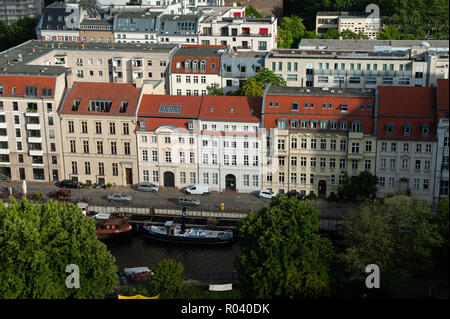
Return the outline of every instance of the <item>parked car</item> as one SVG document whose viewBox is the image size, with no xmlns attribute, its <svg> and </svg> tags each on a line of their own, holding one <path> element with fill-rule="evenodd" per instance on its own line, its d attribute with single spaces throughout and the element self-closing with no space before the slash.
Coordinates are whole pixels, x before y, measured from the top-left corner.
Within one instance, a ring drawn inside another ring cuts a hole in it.
<svg viewBox="0 0 450 319">
<path fill-rule="evenodd" d="M 151 183 L 147 183 L 143 182 L 145 183 L 139 183 L 136 188 L 139 191 L 143 191 L 158 192 L 159 190 L 159 186 Z"/>
<path fill-rule="evenodd" d="M 300 193 L 295 190 L 292 190 L 288 192 L 285 194 L 289 197 L 296 197 L 300 200 L 304 200 L 306 199 L 306 195 Z"/>
<path fill-rule="evenodd" d="M 49 196 L 51 199 L 63 201 L 70 201 L 71 199 L 71 191 L 66 189 L 60 189 L 56 191 L 51 193 Z"/>
<path fill-rule="evenodd" d="M 261 198 L 270 199 L 276 196 L 276 194 L 270 190 L 261 190 L 259 193 L 258 197 Z"/>
<path fill-rule="evenodd" d="M 78 189 L 82 188 L 82 186 L 79 182 L 71 180 L 62 180 L 64 181 L 60 181 L 54 184 L 57 186 L 63 188 L 71 188 Z"/>
<path fill-rule="evenodd" d="M 132 198 L 131 196 L 119 194 L 112 194 L 107 196 L 107 199 L 111 201 L 122 201 L 131 202 Z"/>
<path fill-rule="evenodd" d="M 210 189 L 209 185 L 199 184 L 195 184 L 186 187 L 185 190 L 186 193 L 192 195 L 206 195 L 210 193 Z"/>
<path fill-rule="evenodd" d="M 190 197 L 180 197 L 179 200 L 179 205 L 184 206 L 198 206 L 200 205 L 200 201 L 198 199 Z"/>
</svg>

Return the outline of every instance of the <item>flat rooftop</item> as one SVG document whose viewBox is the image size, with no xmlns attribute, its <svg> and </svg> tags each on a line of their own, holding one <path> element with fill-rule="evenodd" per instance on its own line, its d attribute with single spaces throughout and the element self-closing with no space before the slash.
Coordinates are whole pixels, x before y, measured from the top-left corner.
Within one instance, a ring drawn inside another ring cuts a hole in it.
<svg viewBox="0 0 450 319">
<path fill-rule="evenodd" d="M 119 55 L 122 52 L 133 52 L 141 54 L 145 52 L 162 53 L 168 53 L 176 47 L 176 44 L 150 44 L 128 43 L 111 43 L 71 42 L 45 41 L 35 40 L 30 40 L 26 42 L 2 52 L 0 52 L 0 74 L 5 74 L 7 73 L 16 75 L 19 74 L 52 74 L 50 75 L 60 74 L 71 69 L 62 66 L 48 65 L 30 65 L 31 62 L 44 55 L 46 55 L 53 51 L 61 51 L 61 55 L 65 51 L 93 51 L 91 52 L 102 51 L 114 52 Z"/>
<path fill-rule="evenodd" d="M 426 42 L 430 45 L 430 49 L 440 50 L 445 49 L 448 51 L 449 47 L 449 40 L 376 40 L 347 40 L 325 39 L 304 39 L 300 42 L 299 49 L 310 50 L 325 50 L 334 51 L 338 50 L 347 51 L 351 50 L 372 51 L 377 47 L 390 47 L 395 50 L 407 50 L 413 47 L 417 47 L 421 45 L 421 43 Z"/>
<path fill-rule="evenodd" d="M 373 97 L 375 96 L 374 92 L 370 89 L 350 89 L 328 88 L 300 87 L 294 87 L 270 86 L 267 92 L 268 95 L 288 95 L 311 96 L 332 96 L 355 97 Z"/>
</svg>

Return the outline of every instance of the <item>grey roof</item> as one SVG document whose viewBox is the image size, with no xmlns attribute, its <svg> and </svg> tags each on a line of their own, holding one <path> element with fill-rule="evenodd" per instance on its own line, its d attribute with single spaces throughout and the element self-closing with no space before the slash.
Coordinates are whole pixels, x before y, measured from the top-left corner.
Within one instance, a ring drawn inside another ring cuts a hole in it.
<svg viewBox="0 0 450 319">
<path fill-rule="evenodd" d="M 84 43 L 30 40 L 29 41 L 0 53 L 0 74 L 59 74 L 71 70 L 62 66 L 32 65 L 28 64 L 40 57 L 49 53 L 55 50 L 63 51 L 70 51 L 85 50 L 94 52 L 97 51 L 103 51 L 114 52 L 118 54 L 122 52 L 135 52 L 141 54 L 145 52 L 168 53 L 176 48 L 176 44 L 148 44 L 126 43 L 92 43 L 88 42 Z M 83 43 L 84 49 L 80 47 Z"/>
<path fill-rule="evenodd" d="M 114 19 L 114 27 L 113 27 L 115 31 L 139 31 L 143 32 L 147 31 L 156 31 L 156 21 L 157 17 L 162 13 L 160 12 L 145 12 L 122 12 L 116 15 Z"/>
<path fill-rule="evenodd" d="M 324 39 L 303 39 L 299 45 L 299 49 L 312 50 L 316 49 L 325 50 L 347 50 L 347 51 L 351 50 L 372 51 L 377 46 L 390 47 L 401 50 L 407 50 L 414 46 L 419 46 L 425 40 L 346 40 Z M 449 40 L 426 40 L 426 42 L 430 44 L 430 48 L 449 49 Z"/>
<path fill-rule="evenodd" d="M 319 11 L 318 13 L 317 11 L 317 16 L 339 16 L 349 18 L 356 18 L 367 17 L 367 16 L 372 13 L 362 12 L 353 12 L 335 11 Z"/>
<path fill-rule="evenodd" d="M 270 86 L 266 94 L 273 95 L 284 95 L 317 96 L 339 96 L 374 97 L 374 91 L 370 89 L 350 89 L 328 88 L 329 89 L 310 87 L 290 87 L 274 86 Z"/>
</svg>

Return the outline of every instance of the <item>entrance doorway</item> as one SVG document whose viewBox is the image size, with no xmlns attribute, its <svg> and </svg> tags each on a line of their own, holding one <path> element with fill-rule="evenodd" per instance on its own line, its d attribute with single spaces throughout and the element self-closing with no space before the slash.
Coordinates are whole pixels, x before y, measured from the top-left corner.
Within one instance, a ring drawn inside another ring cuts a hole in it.
<svg viewBox="0 0 450 319">
<path fill-rule="evenodd" d="M 57 182 L 59 180 L 59 176 L 58 171 L 57 169 L 53 169 L 52 172 L 53 177 L 51 178 L 53 178 L 53 182 Z"/>
<path fill-rule="evenodd" d="M 19 168 L 20 181 L 21 180 L 26 180 L 25 169 L 26 168 Z"/>
<path fill-rule="evenodd" d="M 132 185 L 132 169 L 130 168 L 126 168 L 126 184 L 128 185 Z"/>
<path fill-rule="evenodd" d="M 326 181 L 322 180 L 320 180 L 318 184 L 318 192 L 319 196 L 326 197 Z"/>
<path fill-rule="evenodd" d="M 236 177 L 234 175 L 230 174 L 229 174 L 225 176 L 226 186 L 226 190 L 231 191 L 236 191 Z"/>
<path fill-rule="evenodd" d="M 175 183 L 174 174 L 173 172 L 166 171 L 168 172 L 164 172 L 164 187 L 175 187 Z"/>
</svg>

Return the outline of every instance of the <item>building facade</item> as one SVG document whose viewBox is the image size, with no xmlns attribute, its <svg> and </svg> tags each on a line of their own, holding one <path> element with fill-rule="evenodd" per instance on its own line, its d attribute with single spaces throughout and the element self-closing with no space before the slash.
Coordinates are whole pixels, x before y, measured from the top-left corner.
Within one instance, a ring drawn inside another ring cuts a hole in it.
<svg viewBox="0 0 450 319">
<path fill-rule="evenodd" d="M 377 127 L 377 153 L 376 174 L 379 179 L 378 196 L 383 197 L 397 191 L 407 194 L 414 194 L 431 201 L 433 197 L 436 151 L 435 88 L 421 87 L 385 87 L 381 86 L 378 90 L 378 102 L 376 119 Z"/>
<path fill-rule="evenodd" d="M 362 33 L 370 39 L 376 39 L 378 34 L 381 30 L 382 26 L 380 17 L 371 17 L 372 13 L 360 12 L 345 12 L 337 11 L 335 12 L 318 12 L 316 16 L 316 33 L 319 35 L 324 35 L 329 29 L 334 29 L 340 32 L 345 30 L 349 30 L 357 34 Z"/>
<path fill-rule="evenodd" d="M 137 183 L 138 179 L 136 135 L 135 131 L 136 123 L 136 112 L 141 91 L 130 84 L 101 83 L 75 82 L 72 87 L 68 88 L 59 112 L 63 151 L 65 175 L 65 179 L 70 179 L 85 183 L 109 184 L 122 186 L 131 185 Z"/>
<path fill-rule="evenodd" d="M 61 145 L 61 138 L 57 110 L 65 89 L 65 72 L 60 72 L 53 75 L 39 76 L 0 75 L 0 172 L 6 179 L 32 181 L 53 182 L 57 181 L 63 177 L 63 163 Z"/>
<path fill-rule="evenodd" d="M 375 102 L 374 93 L 357 90 L 328 90 L 288 87 L 270 87 L 265 91 L 262 114 L 262 125 L 265 130 L 263 149 L 263 187 L 282 194 L 294 190 L 304 194 L 313 193 L 323 197 L 328 197 L 333 193 L 337 196 L 337 190 L 343 179 L 345 171 L 348 175 L 357 175 L 363 171 L 375 173 L 376 139 L 373 128 L 373 113 Z"/>
<path fill-rule="evenodd" d="M 39 17 L 42 13 L 42 0 L 0 0 L 0 20 L 1 20 L 7 23 L 13 23 L 24 17 L 35 18 Z"/>
<path fill-rule="evenodd" d="M 207 87 L 216 84 L 220 87 L 222 83 L 220 73 L 221 54 L 226 52 L 226 46 L 213 46 L 191 45 L 182 45 L 172 56 L 170 67 L 171 72 L 169 76 L 170 85 L 170 94 L 175 95 L 207 95 Z"/>
</svg>

